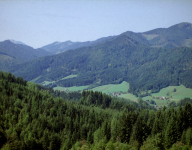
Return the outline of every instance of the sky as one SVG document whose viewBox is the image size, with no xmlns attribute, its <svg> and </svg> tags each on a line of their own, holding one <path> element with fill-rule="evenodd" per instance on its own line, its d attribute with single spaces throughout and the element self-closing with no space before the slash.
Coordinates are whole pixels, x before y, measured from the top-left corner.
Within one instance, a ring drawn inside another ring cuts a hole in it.
<svg viewBox="0 0 192 150">
<path fill-rule="evenodd" d="M 92 41 L 102 37 L 117 35 L 127 31 L 139 32 L 143 32 L 158 28 L 167 28 L 173 25 L 183 22 L 187 22 L 192 23 L 192 0 L 0 0 L 0 41 L 11 39 L 22 42 L 32 47 L 38 48 L 57 41 L 62 42 L 70 40 L 74 42 L 81 41 L 79 42 Z"/>
</svg>

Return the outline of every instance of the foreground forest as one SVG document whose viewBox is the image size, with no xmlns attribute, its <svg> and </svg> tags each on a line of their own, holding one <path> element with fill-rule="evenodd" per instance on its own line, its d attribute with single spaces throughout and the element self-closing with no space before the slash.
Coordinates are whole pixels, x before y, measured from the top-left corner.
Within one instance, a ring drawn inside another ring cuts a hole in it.
<svg viewBox="0 0 192 150">
<path fill-rule="evenodd" d="M 157 110 L 150 106 L 142 100 L 138 100 L 138 103 L 113 98 L 100 92 L 84 91 L 80 94 L 75 92 L 69 94 L 38 86 L 38 85 L 24 80 L 20 77 L 16 77 L 10 73 L 6 73 L 0 72 L 0 148 L 3 150 L 14 149 L 34 149 L 55 150 L 59 149 L 66 150 L 111 150 L 115 149 L 126 150 L 135 150 L 139 149 L 144 150 L 157 150 L 170 149 L 175 150 L 192 149 L 192 108 L 191 104 L 192 100 L 187 98 L 183 100 L 174 107 L 165 108 Z"/>
</svg>

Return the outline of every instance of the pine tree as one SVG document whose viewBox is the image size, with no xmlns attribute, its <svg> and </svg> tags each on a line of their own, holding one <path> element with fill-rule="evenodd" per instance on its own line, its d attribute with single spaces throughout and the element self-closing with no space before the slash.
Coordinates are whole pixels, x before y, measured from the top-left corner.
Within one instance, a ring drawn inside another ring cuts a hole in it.
<svg viewBox="0 0 192 150">
<path fill-rule="evenodd" d="M 185 135 L 186 141 L 187 146 L 188 145 L 192 145 L 192 129 L 190 128 L 188 128 L 186 132 L 186 137 Z"/>
<path fill-rule="evenodd" d="M 164 139 L 165 143 L 165 145 L 168 149 L 170 146 L 173 146 L 171 145 L 177 141 L 177 137 L 178 133 L 177 135 L 177 129 L 175 125 L 175 118 L 176 117 L 172 116 L 170 121 L 167 127 L 165 134 L 165 141 Z"/>
<path fill-rule="evenodd" d="M 183 114 L 183 110 L 181 106 L 182 105 L 180 105 L 177 112 L 177 120 L 176 124 L 178 136 L 177 134 L 177 140 L 180 141 L 182 135 L 183 129 L 184 131 L 183 122 L 184 119 Z"/>
<path fill-rule="evenodd" d="M 49 142 L 48 131 L 46 128 L 43 134 L 42 141 L 41 139 L 42 146 L 44 150 L 47 150 L 49 146 Z"/>
<path fill-rule="evenodd" d="M 140 146 L 143 142 L 143 140 L 144 142 L 149 134 L 149 130 L 146 123 L 145 122 L 140 115 L 139 117 L 138 117 L 133 130 L 133 139 L 139 142 Z"/>
<path fill-rule="evenodd" d="M 151 134 L 153 127 L 153 126 L 155 119 L 155 115 L 153 110 L 150 110 L 149 113 L 149 117 L 147 123 L 148 129 L 149 127 L 149 131 Z"/>
<path fill-rule="evenodd" d="M 157 135 L 156 134 L 161 132 L 159 125 L 159 121 L 158 118 L 156 118 L 153 124 L 152 133 L 153 136 Z"/>
<path fill-rule="evenodd" d="M 184 117 L 184 124 L 186 130 L 188 127 L 192 127 L 192 108 L 191 104 L 187 103 L 186 102 L 184 109 L 184 115 L 185 119 Z"/>
<path fill-rule="evenodd" d="M 129 113 L 128 114 L 124 113 L 120 121 L 120 129 L 119 133 L 121 142 L 124 142 L 129 143 L 130 138 L 132 129 L 133 124 L 132 126 L 132 124 L 131 117 Z"/>
<path fill-rule="evenodd" d="M 93 142 L 93 134 L 91 129 L 88 133 L 87 140 L 91 145 Z"/>
</svg>

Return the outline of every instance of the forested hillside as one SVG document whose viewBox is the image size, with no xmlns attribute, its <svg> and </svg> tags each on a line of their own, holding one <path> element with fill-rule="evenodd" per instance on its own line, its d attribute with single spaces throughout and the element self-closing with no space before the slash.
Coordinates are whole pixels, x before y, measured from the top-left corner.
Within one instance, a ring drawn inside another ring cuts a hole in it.
<svg viewBox="0 0 192 150">
<path fill-rule="evenodd" d="M 94 41 L 80 42 L 74 42 L 70 41 L 62 42 L 56 42 L 46 45 L 42 47 L 41 48 L 50 52 L 54 54 L 56 54 L 64 52 L 68 50 L 77 49 L 77 48 L 86 47 L 93 45 L 99 44 L 106 41 L 115 38 L 112 36 L 108 36 L 110 37 L 106 37 L 98 39 Z"/>
<path fill-rule="evenodd" d="M 158 92 L 159 90 L 168 86 L 176 86 L 182 84 L 188 88 L 192 88 L 192 80 L 191 76 L 192 72 L 192 50 L 191 46 L 192 34 L 192 25 L 189 23 L 181 23 L 165 29 L 157 29 L 142 33 L 126 32 L 117 36 L 102 38 L 93 42 L 93 45 L 89 46 L 89 44 L 77 49 L 67 51 L 57 55 L 44 57 L 14 66 L 5 68 L 2 70 L 13 73 L 16 76 L 22 76 L 25 80 L 35 82 L 40 84 L 46 81 L 50 82 L 49 87 L 55 87 L 59 86 L 61 87 L 82 86 L 89 85 L 88 89 L 107 84 L 118 84 L 127 81 L 130 85 L 129 92 L 139 97 L 148 95 L 148 89 L 152 92 Z M 53 48 L 52 47 L 57 49 L 54 44 L 47 47 Z M 63 43 L 65 47 L 71 43 Z M 65 79 L 71 75 L 76 77 Z M 59 46 L 59 43 L 55 44 Z"/>
<path fill-rule="evenodd" d="M 82 47 L 93 46 L 97 44 L 101 44 L 101 43 L 113 40 L 115 37 L 119 37 L 124 35 L 130 38 L 135 40 L 140 43 L 144 44 L 148 46 L 157 47 L 171 48 L 183 46 L 190 47 L 192 47 L 192 24 L 188 23 L 181 23 L 172 26 L 168 28 L 161 28 L 141 33 L 137 33 L 129 31 L 128 31 L 116 36 L 111 36 L 98 39 L 94 41 L 80 42 L 64 41 L 66 42 L 56 42 L 46 45 L 42 47 L 41 48 L 53 53 L 56 54 L 70 50 L 80 48 Z"/>
<path fill-rule="evenodd" d="M 180 106 L 176 108 L 164 108 L 157 111 L 150 108 L 146 103 L 141 101 L 137 104 L 132 102 L 125 102 L 114 100 L 110 97 L 100 92 L 83 91 L 80 100 L 75 102 L 52 96 L 49 90 L 44 89 L 35 84 L 26 81 L 19 77 L 17 78 L 11 74 L 0 72 L 0 148 L 5 150 L 8 149 L 50 149 L 79 150 L 88 149 L 92 150 L 105 149 L 113 150 L 117 147 L 121 150 L 125 150 L 129 149 L 133 150 L 138 149 L 144 150 L 149 149 L 189 149 L 192 144 L 192 131 L 190 127 L 192 126 L 192 104 L 186 103 L 184 107 Z M 122 107 L 120 104 L 124 103 Z"/>
<path fill-rule="evenodd" d="M 26 45 L 21 44 L 17 44 L 10 41 L 11 40 L 5 40 L 7 41 L 0 42 L 0 70 L 2 70 L 9 67 L 29 61 L 36 58 L 46 56 L 51 55 L 51 53 L 46 51 L 42 49 L 33 49 L 33 48 Z"/>
<path fill-rule="evenodd" d="M 52 86 L 62 86 L 66 87 L 75 86 L 88 85 L 92 85 L 92 87 L 112 83 L 121 83 L 122 81 L 126 81 L 130 83 L 130 92 L 136 94 L 140 93 L 142 91 L 152 90 L 152 92 L 156 92 L 165 87 L 171 85 L 177 85 L 182 84 L 191 89 L 192 85 L 191 76 L 192 72 L 191 68 L 192 62 L 192 48 L 186 48 L 186 47 L 163 49 L 165 48 L 153 48 L 142 46 L 138 44 L 122 44 L 114 46 L 114 40 L 113 42 L 109 42 L 99 46 L 83 48 L 66 52 L 61 54 L 42 58 L 23 64 L 22 64 L 6 70 L 11 72 L 17 76 L 21 76 L 25 79 L 29 81 L 35 79 L 38 84 L 44 81 L 57 81 Z M 78 75 L 77 77 L 64 80 L 60 79 L 72 74 Z M 119 40 L 126 40 L 130 42 L 126 36 Z"/>
<path fill-rule="evenodd" d="M 148 40 L 150 45 L 156 47 L 164 47 L 169 48 L 185 46 L 188 47 L 192 47 L 192 24 L 190 23 L 184 23 L 186 22 L 178 24 L 172 26 L 168 28 L 162 28 L 156 29 L 142 33 L 143 36 Z"/>
</svg>

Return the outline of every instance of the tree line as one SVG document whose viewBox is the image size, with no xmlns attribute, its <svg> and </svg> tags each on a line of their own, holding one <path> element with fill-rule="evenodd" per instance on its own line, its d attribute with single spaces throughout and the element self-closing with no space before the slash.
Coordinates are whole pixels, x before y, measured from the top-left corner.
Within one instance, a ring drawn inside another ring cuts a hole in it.
<svg viewBox="0 0 192 150">
<path fill-rule="evenodd" d="M 192 124 L 192 107 L 190 103 L 185 103 L 185 106 L 180 105 L 175 107 L 165 108 L 157 110 L 150 107 L 140 100 L 140 102 L 136 104 L 132 102 L 120 100 L 116 100 L 107 95 L 100 92 L 86 91 L 82 91 L 80 100 L 66 99 L 58 97 L 48 90 L 41 88 L 36 84 L 29 82 L 27 82 L 21 78 L 16 78 L 13 74 L 0 72 L 0 148 L 4 149 L 41 149 L 50 150 L 55 149 L 70 150 L 83 150 L 87 149 L 91 150 L 106 149 L 112 150 L 117 148 L 121 150 L 125 150 L 129 149 L 133 150 L 138 149 L 144 150 L 151 149 L 189 149 L 192 145 L 192 132 L 191 128 Z"/>
</svg>

